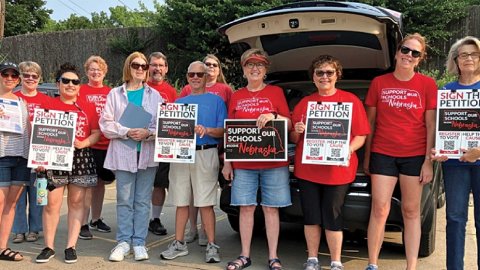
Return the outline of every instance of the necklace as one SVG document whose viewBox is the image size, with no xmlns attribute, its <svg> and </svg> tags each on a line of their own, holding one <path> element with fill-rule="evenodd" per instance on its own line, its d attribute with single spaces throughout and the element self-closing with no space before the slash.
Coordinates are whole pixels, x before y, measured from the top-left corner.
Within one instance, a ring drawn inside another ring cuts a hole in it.
<svg viewBox="0 0 480 270">
<path fill-rule="evenodd" d="M 260 86 L 260 87 L 252 89 L 247 86 L 248 87 L 246 87 L 249 94 L 251 98 L 252 99 L 256 101 L 257 99 L 257 97 L 265 87 L 266 85 L 262 83 Z M 256 94 L 253 94 L 254 93 Z"/>
</svg>

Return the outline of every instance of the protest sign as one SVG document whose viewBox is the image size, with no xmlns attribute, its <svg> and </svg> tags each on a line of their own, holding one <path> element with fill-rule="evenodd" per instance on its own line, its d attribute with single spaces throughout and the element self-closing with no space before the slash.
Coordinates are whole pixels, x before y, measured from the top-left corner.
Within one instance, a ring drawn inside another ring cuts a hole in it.
<svg viewBox="0 0 480 270">
<path fill-rule="evenodd" d="M 74 149 L 73 145 L 75 138 L 76 130 L 77 114 L 62 111 L 52 110 L 47 110 L 36 108 L 34 111 L 34 116 L 32 124 L 32 133 L 29 154 L 28 167 L 35 168 L 42 166 L 47 169 L 52 169 L 66 171 L 72 171 L 72 166 Z"/>
<path fill-rule="evenodd" d="M 225 136 L 224 140 L 225 156 L 225 161 L 286 161 L 288 157 L 287 124 L 286 120 L 274 120 L 267 122 L 266 126 L 260 129 L 256 126 L 256 120 L 241 120 L 225 119 Z"/>
<path fill-rule="evenodd" d="M 307 164 L 338 165 L 343 165 L 345 166 L 349 164 L 349 150 L 352 114 L 352 109 L 353 103 L 349 102 L 309 102 L 306 117 L 306 128 L 304 134 L 304 145 L 302 159 L 302 163 Z"/>
<path fill-rule="evenodd" d="M 198 109 L 198 104 L 167 103 L 159 104 L 157 116 L 157 132 L 155 142 L 155 152 L 154 161 L 159 162 L 188 163 L 195 163 L 196 136 L 194 129 L 197 121 Z"/>
<path fill-rule="evenodd" d="M 3 114 L 0 118 L 0 131 L 23 134 L 22 121 L 22 111 L 20 107 L 21 105 L 19 101 L 10 99 L 0 98 L 0 108 L 3 112 Z"/>
<path fill-rule="evenodd" d="M 438 90 L 437 103 L 436 148 L 438 155 L 444 155 L 456 159 L 463 155 L 462 149 L 469 149 L 475 147 L 479 147 L 480 139 L 480 94 L 478 90 L 466 89 L 461 89 L 457 90 Z"/>
</svg>

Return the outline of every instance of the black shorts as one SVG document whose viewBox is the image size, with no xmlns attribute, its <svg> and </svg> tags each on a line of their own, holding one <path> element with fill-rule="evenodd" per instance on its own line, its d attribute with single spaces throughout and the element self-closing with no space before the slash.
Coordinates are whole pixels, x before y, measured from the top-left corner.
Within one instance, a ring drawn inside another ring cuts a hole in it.
<svg viewBox="0 0 480 270">
<path fill-rule="evenodd" d="M 421 171 L 422 166 L 425 160 L 425 155 L 416 156 L 408 157 L 394 157 L 378 153 L 372 152 L 370 157 L 369 170 L 371 174 L 376 174 L 390 176 L 399 177 L 400 174 L 410 176 L 419 176 Z"/>
<path fill-rule="evenodd" d="M 300 180 L 299 183 L 300 196 L 304 218 L 304 225 L 320 225 L 321 227 L 331 231 L 341 231 L 343 228 L 343 214 L 342 210 L 347 192 L 349 188 L 349 184 L 339 185 L 328 185 L 320 184 L 304 180 Z"/>
<path fill-rule="evenodd" d="M 96 165 L 98 178 L 102 180 L 107 184 L 111 183 L 115 180 L 115 176 L 113 172 L 109 170 L 104 168 L 104 164 L 107 152 L 107 150 L 93 149 L 92 150 L 93 155 Z"/>
<path fill-rule="evenodd" d="M 170 163 L 168 163 L 160 162 L 159 165 L 158 170 L 157 170 L 154 182 L 154 187 L 159 188 L 168 188 L 169 186 L 169 177 Z"/>
</svg>

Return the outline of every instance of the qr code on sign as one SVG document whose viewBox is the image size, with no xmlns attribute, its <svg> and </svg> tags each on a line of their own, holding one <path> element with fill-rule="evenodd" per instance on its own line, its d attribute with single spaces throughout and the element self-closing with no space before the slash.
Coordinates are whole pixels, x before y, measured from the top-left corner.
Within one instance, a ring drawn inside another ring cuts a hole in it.
<svg viewBox="0 0 480 270">
<path fill-rule="evenodd" d="M 468 141 L 467 143 L 468 149 L 475 148 L 477 148 L 479 146 L 479 142 L 477 141 Z"/>
<path fill-rule="evenodd" d="M 164 155 L 170 154 L 170 150 L 171 150 L 170 146 L 162 146 L 161 149 L 161 154 Z"/>
<path fill-rule="evenodd" d="M 444 141 L 443 149 L 446 150 L 454 150 L 455 146 L 455 142 L 453 141 Z"/>
<path fill-rule="evenodd" d="M 57 155 L 56 158 L 56 163 L 65 163 L 66 156 L 64 155 Z"/>
<path fill-rule="evenodd" d="M 181 147 L 180 150 L 180 155 L 183 155 L 184 156 L 189 154 L 189 148 L 187 147 Z"/>
<path fill-rule="evenodd" d="M 44 161 L 46 160 L 46 156 L 45 153 L 36 153 L 35 156 L 35 160 L 38 161 Z"/>
<path fill-rule="evenodd" d="M 319 148 L 310 148 L 310 156 L 319 156 L 320 154 Z"/>
<path fill-rule="evenodd" d="M 341 157 L 341 149 L 331 149 L 331 157 L 333 157 L 337 158 Z"/>
</svg>

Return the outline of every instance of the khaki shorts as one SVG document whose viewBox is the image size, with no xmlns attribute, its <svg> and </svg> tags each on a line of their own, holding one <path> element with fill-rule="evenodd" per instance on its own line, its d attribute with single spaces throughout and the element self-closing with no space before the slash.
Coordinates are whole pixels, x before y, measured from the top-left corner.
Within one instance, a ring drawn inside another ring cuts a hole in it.
<svg viewBox="0 0 480 270">
<path fill-rule="evenodd" d="M 219 168 L 218 151 L 216 147 L 204 150 L 196 150 L 195 164 L 171 163 L 170 165 L 169 180 L 170 178 L 169 195 L 172 199 L 172 203 L 176 206 L 186 206 L 190 205 L 191 197 L 193 193 L 193 201 L 195 207 L 215 206 L 217 202 L 218 176 Z"/>
</svg>

